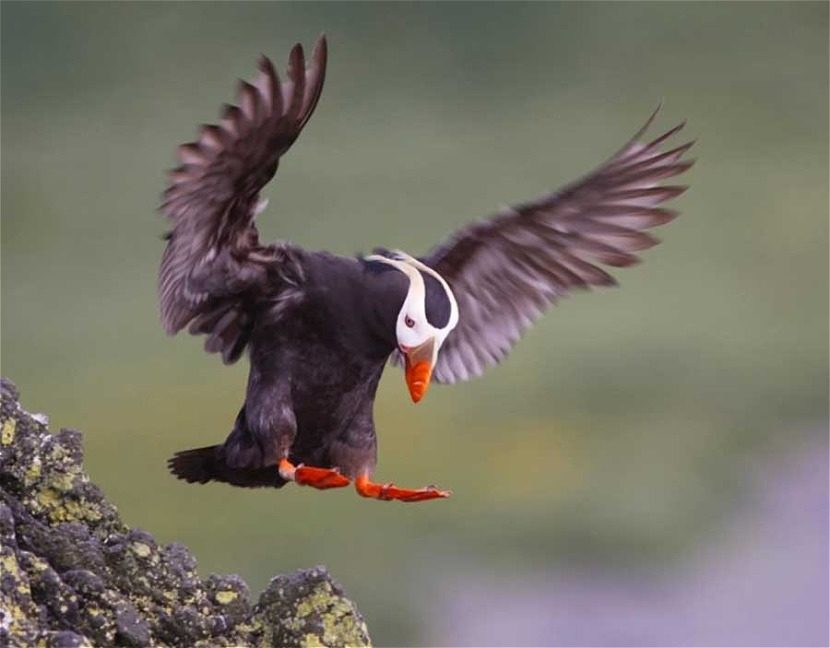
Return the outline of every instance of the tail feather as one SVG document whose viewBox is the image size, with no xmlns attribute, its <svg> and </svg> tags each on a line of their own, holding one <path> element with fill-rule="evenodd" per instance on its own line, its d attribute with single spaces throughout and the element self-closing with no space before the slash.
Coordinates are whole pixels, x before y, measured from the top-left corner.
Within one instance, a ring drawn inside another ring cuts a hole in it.
<svg viewBox="0 0 830 648">
<path fill-rule="evenodd" d="M 270 466 L 251 468 L 233 468 L 227 464 L 223 445 L 216 445 L 206 447 L 180 451 L 168 460 L 168 465 L 170 472 L 180 479 L 190 483 L 198 483 L 202 484 L 212 481 L 224 482 L 235 486 L 246 487 L 281 487 L 287 482 L 280 477 L 276 466 Z"/>
</svg>

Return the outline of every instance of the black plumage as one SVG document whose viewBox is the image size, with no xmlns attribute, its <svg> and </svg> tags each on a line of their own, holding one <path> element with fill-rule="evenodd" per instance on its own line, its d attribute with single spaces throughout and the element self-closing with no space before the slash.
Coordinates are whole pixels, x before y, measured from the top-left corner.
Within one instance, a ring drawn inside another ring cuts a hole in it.
<svg viewBox="0 0 830 648">
<path fill-rule="evenodd" d="M 655 116 L 611 159 L 583 179 L 556 192 L 465 227 L 420 260 L 392 251 L 358 259 L 305 250 L 284 242 L 260 244 L 253 218 L 263 206 L 259 192 L 275 173 L 281 157 L 296 140 L 317 104 L 325 76 L 327 45 L 321 37 L 307 65 L 301 45 L 292 48 L 286 78 L 281 81 L 269 59 L 260 59 L 258 80 L 240 85 L 239 106 L 226 106 L 220 126 L 203 126 L 198 141 L 179 147 L 180 166 L 172 171 L 162 210 L 172 223 L 159 278 L 162 324 L 171 335 L 188 326 L 191 333 L 206 335 L 205 349 L 231 364 L 248 350 L 250 370 L 245 402 L 224 444 L 180 452 L 169 461 L 173 473 L 189 482 L 223 481 L 238 486 L 281 486 L 290 479 L 322 488 L 344 485 L 353 478 L 363 496 L 412 501 L 447 495 L 434 489 L 406 490 L 369 483 L 376 461 L 376 439 L 372 412 L 375 393 L 388 358 L 405 365 L 412 398 L 419 401 L 431 377 L 446 384 L 476 376 L 503 359 L 524 331 L 558 298 L 572 289 L 614 285 L 614 279 L 597 264 L 622 267 L 637 262 L 636 253 L 658 242 L 643 230 L 668 222 L 677 214 L 659 205 L 686 189 L 660 182 L 685 171 L 693 163 L 682 158 L 692 143 L 663 150 L 682 125 L 647 143 L 639 141 Z"/>
</svg>

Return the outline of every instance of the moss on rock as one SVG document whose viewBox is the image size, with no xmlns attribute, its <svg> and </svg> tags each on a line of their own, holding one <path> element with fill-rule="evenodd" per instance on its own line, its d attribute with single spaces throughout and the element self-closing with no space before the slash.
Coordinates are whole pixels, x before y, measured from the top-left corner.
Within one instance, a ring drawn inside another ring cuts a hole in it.
<svg viewBox="0 0 830 648">
<path fill-rule="evenodd" d="M 203 580 L 196 574 L 196 560 L 182 544 L 159 546 L 149 533 L 124 526 L 117 512 L 83 471 L 81 434 L 70 429 L 50 434 L 45 416 L 30 414 L 20 407 L 15 386 L 3 378 L 0 411 L 0 645 L 21 646 L 307 646 L 370 646 L 365 623 L 354 605 L 322 567 L 275 577 L 254 607 L 250 603 L 248 586 L 239 577 L 212 575 Z"/>
</svg>

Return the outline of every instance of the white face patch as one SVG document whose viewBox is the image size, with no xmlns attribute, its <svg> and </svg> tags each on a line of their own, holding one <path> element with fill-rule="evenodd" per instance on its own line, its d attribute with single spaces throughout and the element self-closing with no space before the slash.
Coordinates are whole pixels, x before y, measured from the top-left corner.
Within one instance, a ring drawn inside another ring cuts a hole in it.
<svg viewBox="0 0 830 648">
<path fill-rule="evenodd" d="M 408 276 L 410 285 L 396 322 L 396 335 L 399 346 L 411 348 L 422 345 L 430 339 L 434 339 L 433 367 L 437 360 L 438 352 L 445 339 L 458 323 L 458 307 L 453 293 L 446 281 L 435 271 L 411 256 L 401 251 L 395 250 L 392 258 L 380 255 L 371 255 L 364 258 L 370 261 L 375 261 L 391 265 Z M 427 273 L 438 281 L 443 288 L 450 303 L 450 312 L 448 322 L 442 327 L 435 327 L 428 320 L 426 310 L 427 292 L 422 272 Z"/>
</svg>

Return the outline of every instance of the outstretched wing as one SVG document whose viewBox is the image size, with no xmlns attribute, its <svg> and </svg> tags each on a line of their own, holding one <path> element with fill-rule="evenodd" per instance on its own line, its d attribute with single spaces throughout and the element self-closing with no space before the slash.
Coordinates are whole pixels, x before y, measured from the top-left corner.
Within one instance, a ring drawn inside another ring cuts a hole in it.
<svg viewBox="0 0 830 648">
<path fill-rule="evenodd" d="M 572 290 L 617 284 L 601 265 L 624 267 L 639 262 L 636 253 L 656 245 L 659 241 L 644 230 L 669 222 L 678 214 L 659 205 L 685 191 L 686 186 L 664 185 L 661 181 L 685 172 L 694 162 L 683 158 L 693 141 L 665 150 L 671 137 L 683 128 L 683 123 L 646 144 L 640 141 L 660 108 L 625 146 L 600 167 L 578 181 L 542 198 L 504 210 L 492 217 L 466 226 L 422 260 L 446 279 L 455 294 L 459 309 L 459 324 L 442 346 L 434 373 L 436 382 L 451 383 L 481 375 L 487 368 L 500 362 L 524 333 L 553 302 Z"/>
<path fill-rule="evenodd" d="M 258 192 L 275 174 L 281 156 L 291 147 L 315 108 L 323 86 L 326 63 L 326 40 L 320 37 L 307 67 L 302 45 L 296 44 L 290 54 L 286 79 L 281 81 L 270 60 L 262 56 L 259 62 L 259 75 L 254 83 L 240 82 L 238 106 L 226 105 L 220 125 L 203 125 L 198 140 L 178 147 L 180 166 L 170 172 L 170 186 L 165 190 L 162 211 L 174 223 L 160 267 L 159 286 L 162 324 L 168 333 L 174 334 L 191 322 L 190 332 L 210 334 L 205 347 L 210 352 L 221 351 L 226 363 L 237 359 L 246 345 L 250 307 L 270 291 L 279 290 L 281 283 L 296 283 L 297 264 L 292 262 L 291 248 L 284 245 L 261 246 L 253 219 L 262 206 Z"/>
</svg>

